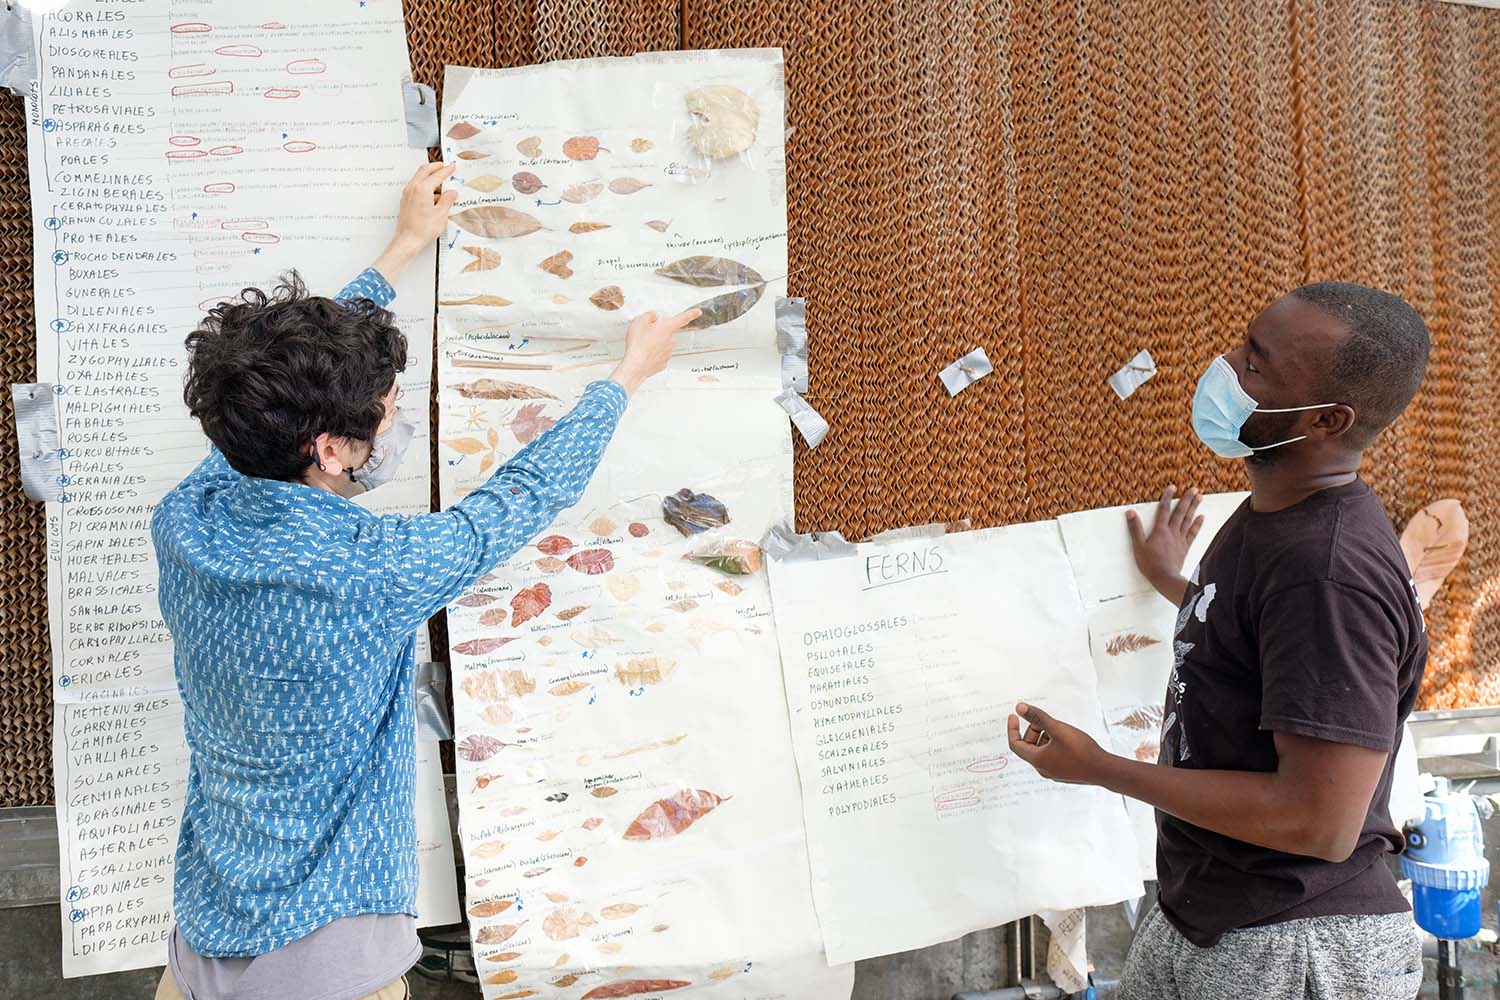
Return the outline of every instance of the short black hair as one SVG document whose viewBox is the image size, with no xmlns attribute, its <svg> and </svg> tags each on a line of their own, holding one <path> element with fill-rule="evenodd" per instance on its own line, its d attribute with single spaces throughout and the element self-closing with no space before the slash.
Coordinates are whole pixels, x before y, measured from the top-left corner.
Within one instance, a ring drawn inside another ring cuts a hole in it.
<svg viewBox="0 0 1500 1000">
<path fill-rule="evenodd" d="M 362 441 L 371 441 L 385 415 L 382 401 L 407 361 L 407 343 L 390 313 L 367 299 L 336 300 L 310 294 L 295 270 L 282 278 L 270 293 L 246 287 L 237 300 L 218 303 L 185 340 L 190 357 L 183 396 L 189 411 L 233 468 L 245 475 L 284 481 L 299 481 L 314 461 L 309 446 L 322 433 Z"/>
<path fill-rule="evenodd" d="M 1323 401 L 1346 404 L 1354 409 L 1356 416 L 1350 444 L 1363 450 L 1404 411 L 1418 390 L 1426 368 L 1430 345 L 1429 333 L 1422 318 L 1412 306 L 1394 294 L 1350 282 L 1326 281 L 1300 286 L 1291 294 L 1344 322 L 1350 333 L 1335 355 L 1331 369 L 1323 383 Z"/>
</svg>

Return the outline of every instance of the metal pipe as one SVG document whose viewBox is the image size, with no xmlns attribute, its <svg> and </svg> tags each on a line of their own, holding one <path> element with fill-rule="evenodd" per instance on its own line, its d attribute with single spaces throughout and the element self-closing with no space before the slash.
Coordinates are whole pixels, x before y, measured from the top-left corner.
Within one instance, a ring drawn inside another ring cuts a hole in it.
<svg viewBox="0 0 1500 1000">
<path fill-rule="evenodd" d="M 1462 1000 L 1464 992 L 1463 987 L 1464 980 L 1462 975 L 1459 942 L 1443 939 L 1438 942 L 1439 955 L 1438 974 L 1439 1000 Z"/>
</svg>

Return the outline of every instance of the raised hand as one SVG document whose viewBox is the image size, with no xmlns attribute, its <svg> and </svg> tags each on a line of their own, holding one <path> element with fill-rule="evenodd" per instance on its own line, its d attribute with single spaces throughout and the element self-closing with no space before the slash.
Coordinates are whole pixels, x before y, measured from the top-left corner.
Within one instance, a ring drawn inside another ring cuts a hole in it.
<svg viewBox="0 0 1500 1000">
<path fill-rule="evenodd" d="M 1197 513 L 1202 497 L 1197 489 L 1190 489 L 1175 505 L 1176 487 L 1170 485 L 1163 491 L 1149 532 L 1133 510 L 1125 513 L 1137 567 L 1158 592 L 1175 604 L 1181 604 L 1188 583 L 1181 573 L 1187 555 L 1204 522 L 1204 518 Z"/>
</svg>

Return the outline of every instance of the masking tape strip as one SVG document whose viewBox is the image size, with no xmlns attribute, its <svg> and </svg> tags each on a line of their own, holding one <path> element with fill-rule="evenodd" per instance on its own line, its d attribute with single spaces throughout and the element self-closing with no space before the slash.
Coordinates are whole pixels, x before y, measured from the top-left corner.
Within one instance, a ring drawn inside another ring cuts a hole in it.
<svg viewBox="0 0 1500 1000">
<path fill-rule="evenodd" d="M 48 383 L 15 384 L 11 386 L 23 490 L 28 498 L 39 501 L 63 501 L 67 477 L 63 474 L 55 386 Z"/>
<path fill-rule="evenodd" d="M 776 345 L 781 359 L 781 376 L 783 389 L 798 393 L 808 393 L 808 346 L 805 322 L 805 297 L 778 297 L 775 304 Z"/>
<path fill-rule="evenodd" d="M 418 740 L 422 742 L 436 742 L 453 739 L 453 731 L 447 708 L 448 673 L 446 664 L 432 660 L 416 663 L 414 678 L 415 708 Z"/>
<path fill-rule="evenodd" d="M 942 370 L 938 375 L 950 396 L 955 396 L 974 382 L 993 371 L 993 366 L 982 348 L 976 348 Z"/>
<path fill-rule="evenodd" d="M 841 558 L 856 554 L 857 548 L 836 531 L 805 534 L 796 533 L 789 524 L 774 524 L 761 540 L 761 547 L 768 558 L 789 562 L 810 561 Z"/>
<path fill-rule="evenodd" d="M 817 448 L 829 431 L 829 423 L 810 404 L 794 391 L 787 390 L 776 397 L 776 401 L 787 413 L 807 444 L 809 448 Z"/>
<path fill-rule="evenodd" d="M 1156 365 L 1148 350 L 1143 349 L 1129 362 L 1108 378 L 1107 383 L 1121 400 L 1128 398 L 1142 385 L 1157 373 Z"/>
<path fill-rule="evenodd" d="M 409 80 L 402 83 L 402 92 L 408 145 L 417 148 L 430 148 L 440 145 L 438 118 L 438 103 L 433 87 Z"/>
<path fill-rule="evenodd" d="M 8 89 L 18 96 L 25 96 L 32 81 L 36 77 L 31 13 L 28 5 L 13 0 L 4 4 L 4 8 L 0 10 L 0 86 Z"/>
</svg>

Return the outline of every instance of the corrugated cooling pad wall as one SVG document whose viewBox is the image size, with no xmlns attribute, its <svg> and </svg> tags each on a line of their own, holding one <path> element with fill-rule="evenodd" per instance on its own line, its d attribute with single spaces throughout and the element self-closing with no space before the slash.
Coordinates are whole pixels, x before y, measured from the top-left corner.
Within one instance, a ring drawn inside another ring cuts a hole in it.
<svg viewBox="0 0 1500 1000">
<path fill-rule="evenodd" d="M 781 46 L 787 58 L 791 291 L 809 297 L 813 402 L 835 429 L 815 453 L 797 447 L 799 525 L 861 536 L 893 525 L 968 517 L 980 526 L 1147 498 L 1169 480 L 1222 490 L 1244 485 L 1239 467 L 1210 459 L 1185 424 L 1195 375 L 1269 299 L 1304 281 L 1343 277 L 1402 293 L 1426 316 L 1435 339 L 1432 366 L 1419 401 L 1371 454 L 1365 470 L 1400 527 L 1424 502 L 1449 495 L 1463 500 L 1473 525 L 1469 554 L 1429 613 L 1433 653 L 1423 704 L 1428 708 L 1500 703 L 1500 477 L 1492 468 L 1500 428 L 1500 13 L 1424 0 L 1293 0 L 1288 4 L 1127 0 L 1111 3 L 920 0 L 741 3 L 737 0 L 407 0 L 408 31 L 417 79 L 440 86 L 443 64 L 508 65 L 668 48 Z M 0 805 L 50 802 L 50 705 L 41 512 L 21 496 L 8 417 L 0 462 L 0 583 L 4 588 L 0 731 Z M 0 104 L 0 358 L 8 382 L 33 378 L 29 213 L 21 103 Z M 944 363 L 982 344 L 998 372 L 951 400 L 934 379 Z M 1141 347 L 1152 350 L 1162 374 L 1122 404 L 1103 380 Z"/>
</svg>

